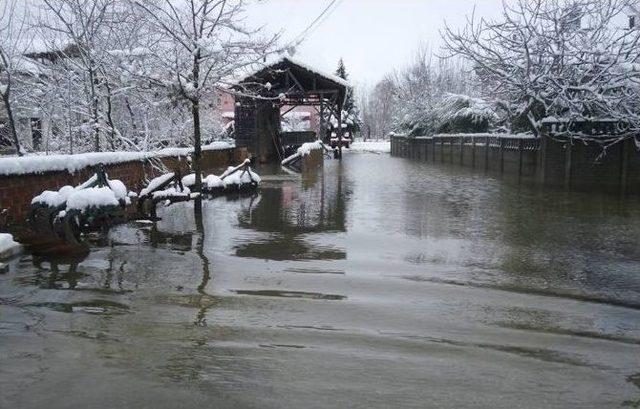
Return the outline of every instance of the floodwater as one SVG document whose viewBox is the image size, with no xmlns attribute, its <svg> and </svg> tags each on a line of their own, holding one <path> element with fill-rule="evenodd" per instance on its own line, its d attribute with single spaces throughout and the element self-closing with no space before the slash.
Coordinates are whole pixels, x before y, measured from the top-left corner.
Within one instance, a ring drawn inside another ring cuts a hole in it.
<svg viewBox="0 0 640 409">
<path fill-rule="evenodd" d="M 52 260 L 27 254 L 11 262 L 10 271 L 0 276 L 0 408 L 575 408 L 640 408 L 640 200 L 535 189 L 456 167 L 444 167 L 381 155 L 352 153 L 341 162 L 328 160 L 321 175 L 266 174 L 259 196 L 203 201 L 202 217 L 195 217 L 192 202 L 160 209 L 158 224 L 132 223 L 112 229 L 107 237 L 94 237 L 90 254 L 84 258 Z"/>
</svg>

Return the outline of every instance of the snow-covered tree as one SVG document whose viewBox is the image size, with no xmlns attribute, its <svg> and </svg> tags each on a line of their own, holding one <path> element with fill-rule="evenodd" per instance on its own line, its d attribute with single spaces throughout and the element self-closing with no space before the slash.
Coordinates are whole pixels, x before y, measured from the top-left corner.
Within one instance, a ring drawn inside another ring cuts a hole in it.
<svg viewBox="0 0 640 409">
<path fill-rule="evenodd" d="M 201 108 L 207 103 L 215 100 L 217 87 L 241 69 L 261 61 L 275 43 L 276 37 L 260 38 L 259 32 L 243 26 L 244 0 L 185 0 L 181 1 L 159 0 L 134 0 L 135 5 L 144 11 L 154 30 L 152 34 L 155 40 L 150 48 L 162 69 L 148 78 L 151 84 L 164 88 L 165 92 L 177 101 L 189 107 L 192 119 L 194 152 L 193 161 L 196 178 L 195 190 L 199 190 L 201 186 L 201 172 L 200 165 L 202 134 Z"/>
<path fill-rule="evenodd" d="M 107 137 L 112 147 L 115 132 L 112 118 L 108 109 L 104 109 L 101 103 L 104 98 L 109 105 L 112 97 L 113 87 L 109 80 L 109 71 L 106 63 L 109 57 L 108 48 L 116 31 L 122 27 L 118 10 L 123 5 L 115 0 L 42 0 L 46 7 L 46 18 L 40 21 L 40 26 L 51 35 L 49 45 L 63 54 L 58 59 L 60 66 L 69 73 L 75 74 L 73 80 L 83 85 L 84 107 L 86 118 L 85 126 L 93 141 L 93 150 L 98 151 L 102 150 L 101 135 L 106 128 Z"/>
<path fill-rule="evenodd" d="M 343 107 L 343 122 L 351 126 L 353 131 L 359 131 L 361 127 L 361 119 L 358 107 L 355 103 L 353 88 L 348 88 Z M 338 64 L 335 75 L 345 80 L 349 80 L 349 76 L 346 67 L 342 58 L 340 58 Z"/>
<path fill-rule="evenodd" d="M 378 137 L 384 136 L 393 131 L 414 135 L 423 135 L 452 130 L 459 132 L 468 132 L 487 129 L 493 120 L 492 116 L 487 111 L 487 105 L 480 103 L 478 98 L 468 96 L 475 91 L 470 88 L 462 65 L 456 60 L 435 57 L 427 47 L 420 45 L 417 50 L 412 61 L 402 70 L 389 74 L 368 93 L 363 109 L 364 128 Z"/>
<path fill-rule="evenodd" d="M 0 124 L 0 135 L 9 135 L 18 155 L 22 155 L 23 151 L 18 136 L 15 114 L 16 108 L 12 92 L 17 85 L 18 78 L 26 63 L 23 56 L 26 38 L 27 20 L 26 12 L 21 13 L 17 9 L 17 0 L 7 0 L 0 3 L 0 98 L 6 118 L 6 124 Z"/>
<path fill-rule="evenodd" d="M 506 3 L 501 17 L 494 21 L 469 16 L 467 26 L 459 31 L 447 26 L 444 33 L 447 49 L 454 55 L 461 56 L 470 61 L 485 96 L 499 104 L 507 114 L 509 123 L 514 130 L 527 130 L 539 135 L 545 122 L 564 121 L 574 137 L 607 141 L 601 138 L 593 138 L 587 133 L 576 132 L 569 124 L 597 124 L 603 121 L 613 121 L 617 126 L 615 140 L 619 140 L 620 136 L 636 134 L 640 131 L 640 31 L 628 29 L 623 19 L 630 1 L 624 0 L 519 0 L 510 5 Z"/>
</svg>

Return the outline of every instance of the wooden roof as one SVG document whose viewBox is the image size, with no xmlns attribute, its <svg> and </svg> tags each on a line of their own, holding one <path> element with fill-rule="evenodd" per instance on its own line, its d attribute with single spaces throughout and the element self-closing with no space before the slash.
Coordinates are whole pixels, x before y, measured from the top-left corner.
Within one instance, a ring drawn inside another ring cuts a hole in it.
<svg viewBox="0 0 640 409">
<path fill-rule="evenodd" d="M 343 79 L 334 75 L 324 73 L 308 65 L 287 57 L 283 57 L 278 60 L 263 67 L 241 79 L 234 88 L 248 91 L 252 94 L 256 94 L 262 97 L 273 97 L 284 96 L 281 101 L 288 105 L 315 105 L 321 98 L 330 100 L 338 106 L 342 106 L 350 84 Z"/>
</svg>

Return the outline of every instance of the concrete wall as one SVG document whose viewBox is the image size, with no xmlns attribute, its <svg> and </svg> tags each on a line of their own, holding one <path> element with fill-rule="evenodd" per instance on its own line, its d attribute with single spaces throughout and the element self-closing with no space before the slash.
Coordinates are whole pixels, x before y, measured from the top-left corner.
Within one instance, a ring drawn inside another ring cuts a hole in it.
<svg viewBox="0 0 640 409">
<path fill-rule="evenodd" d="M 441 136 L 409 138 L 401 136 L 391 136 L 391 155 L 436 163 L 453 164 L 528 179 L 544 185 L 561 187 L 578 190 L 599 190 L 626 193 L 640 193 L 640 153 L 631 139 L 608 148 L 604 154 L 601 146 L 593 143 L 587 144 L 580 141 L 566 142 L 559 142 L 546 137 L 538 139 L 524 138 L 500 138 L 496 136 L 480 135 L 476 136 L 467 135 L 463 136 Z"/>
<path fill-rule="evenodd" d="M 57 190 L 66 185 L 75 186 L 87 180 L 94 173 L 94 169 L 88 167 L 73 173 L 65 171 L 54 171 L 35 174 L 17 175 L 6 175 L 0 176 L 0 207 L 8 210 L 5 215 L 7 224 L 22 223 L 28 215 L 32 198 L 46 190 Z M 129 161 L 104 166 L 109 178 L 121 180 L 129 190 L 139 192 L 144 186 L 145 180 L 158 176 L 160 172 L 148 161 Z M 232 148 L 220 150 L 206 150 L 202 152 L 202 167 L 206 170 L 216 170 L 240 163 L 247 157 L 247 150 L 243 148 Z M 189 164 L 186 157 L 175 157 L 158 158 L 169 170 L 179 170 L 183 174 L 187 174 L 189 170 Z"/>
</svg>

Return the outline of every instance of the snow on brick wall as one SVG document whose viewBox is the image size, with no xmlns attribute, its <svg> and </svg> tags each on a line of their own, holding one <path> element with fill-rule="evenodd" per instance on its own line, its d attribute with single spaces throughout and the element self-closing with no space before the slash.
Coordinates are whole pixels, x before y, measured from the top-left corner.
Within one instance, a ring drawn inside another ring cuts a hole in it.
<svg viewBox="0 0 640 409">
<path fill-rule="evenodd" d="M 93 166 L 88 165 L 78 169 L 73 173 L 66 170 L 60 170 L 44 171 L 37 173 L 6 175 L 0 174 L 0 208 L 7 209 L 9 223 L 22 223 L 28 215 L 31 199 L 45 190 L 57 190 L 66 185 L 75 186 L 85 181 L 94 173 Z M 138 192 L 144 185 L 145 179 L 157 176 L 159 172 L 146 160 L 133 160 L 119 163 L 105 164 L 104 167 L 110 179 L 117 179 L 122 181 L 128 189 Z M 220 167 L 221 168 L 242 162 L 247 156 L 246 148 L 229 148 L 227 149 L 207 150 L 203 151 L 202 163 L 205 169 Z M 166 156 L 159 158 L 167 168 L 173 170 L 178 169 L 184 174 L 188 173 L 189 167 L 185 156 Z"/>
</svg>

